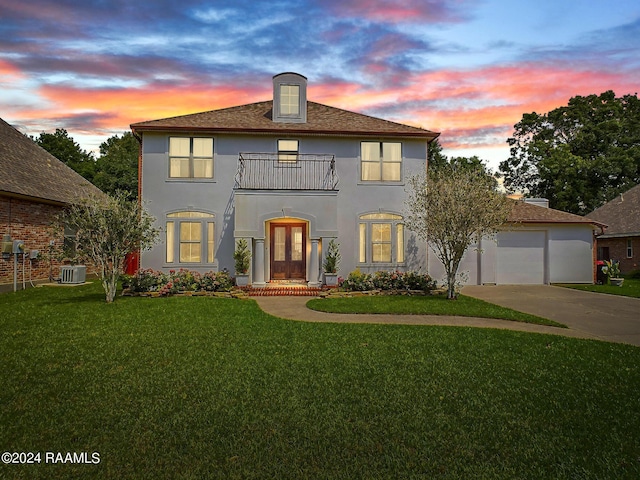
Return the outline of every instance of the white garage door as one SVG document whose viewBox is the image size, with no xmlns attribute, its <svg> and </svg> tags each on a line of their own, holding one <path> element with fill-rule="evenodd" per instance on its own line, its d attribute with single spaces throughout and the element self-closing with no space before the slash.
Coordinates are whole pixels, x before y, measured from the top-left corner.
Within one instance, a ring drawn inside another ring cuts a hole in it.
<svg viewBox="0 0 640 480">
<path fill-rule="evenodd" d="M 497 284 L 543 284 L 545 280 L 544 263 L 545 231 L 522 231 L 520 232 L 500 232 L 497 237 Z"/>
</svg>

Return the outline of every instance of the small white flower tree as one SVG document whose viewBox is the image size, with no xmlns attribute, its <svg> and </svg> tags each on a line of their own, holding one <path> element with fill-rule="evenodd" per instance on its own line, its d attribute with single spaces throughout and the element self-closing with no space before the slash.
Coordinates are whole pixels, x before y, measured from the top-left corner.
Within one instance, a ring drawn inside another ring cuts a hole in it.
<svg viewBox="0 0 640 480">
<path fill-rule="evenodd" d="M 459 264 L 467 248 L 479 237 L 495 235 L 500 226 L 505 223 L 512 207 L 509 200 L 493 188 L 495 180 L 480 169 L 453 168 L 414 176 L 410 179 L 406 207 L 406 226 L 431 246 L 444 266 L 447 279 L 447 295 L 449 299 L 455 298 L 455 285 Z"/>
<path fill-rule="evenodd" d="M 98 269 L 98 273 L 105 291 L 107 304 L 113 302 L 116 294 L 118 280 L 121 274 L 126 255 L 132 252 L 151 248 L 158 236 L 158 230 L 153 227 L 154 218 L 136 201 L 127 200 L 125 193 L 120 192 L 112 196 L 106 195 L 80 199 L 69 207 L 58 219 L 59 228 L 65 227 L 75 233 L 76 247 L 78 255 L 91 261 Z"/>
</svg>

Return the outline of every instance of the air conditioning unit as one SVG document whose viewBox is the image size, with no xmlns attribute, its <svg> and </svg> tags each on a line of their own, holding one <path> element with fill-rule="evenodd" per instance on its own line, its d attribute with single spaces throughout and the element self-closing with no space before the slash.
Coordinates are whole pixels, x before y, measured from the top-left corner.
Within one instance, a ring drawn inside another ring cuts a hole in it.
<svg viewBox="0 0 640 480">
<path fill-rule="evenodd" d="M 75 266 L 62 266 L 61 269 L 60 279 L 60 283 L 65 284 L 80 284 L 85 282 L 86 276 L 86 266 L 82 265 L 77 265 Z"/>
</svg>

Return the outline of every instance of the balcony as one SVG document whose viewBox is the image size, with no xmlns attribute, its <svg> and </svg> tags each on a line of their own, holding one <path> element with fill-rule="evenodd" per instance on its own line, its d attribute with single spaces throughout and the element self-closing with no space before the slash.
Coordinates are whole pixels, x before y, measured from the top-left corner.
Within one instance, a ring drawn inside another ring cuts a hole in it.
<svg viewBox="0 0 640 480">
<path fill-rule="evenodd" d="M 312 190 L 335 191 L 339 182 L 335 166 L 335 159 L 333 154 L 301 154 L 255 153 L 239 153 L 238 166 L 235 178 L 235 188 L 246 190 Z"/>
</svg>

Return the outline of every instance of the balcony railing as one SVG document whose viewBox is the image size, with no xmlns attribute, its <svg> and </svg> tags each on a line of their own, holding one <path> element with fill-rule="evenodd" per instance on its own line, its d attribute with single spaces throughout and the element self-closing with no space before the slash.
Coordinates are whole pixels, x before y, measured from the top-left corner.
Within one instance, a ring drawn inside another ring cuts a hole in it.
<svg viewBox="0 0 640 480">
<path fill-rule="evenodd" d="M 338 178 L 335 167 L 335 160 L 334 155 L 328 154 L 249 153 L 248 153 L 240 153 L 235 181 L 235 189 L 264 190 L 337 190 Z"/>
</svg>

